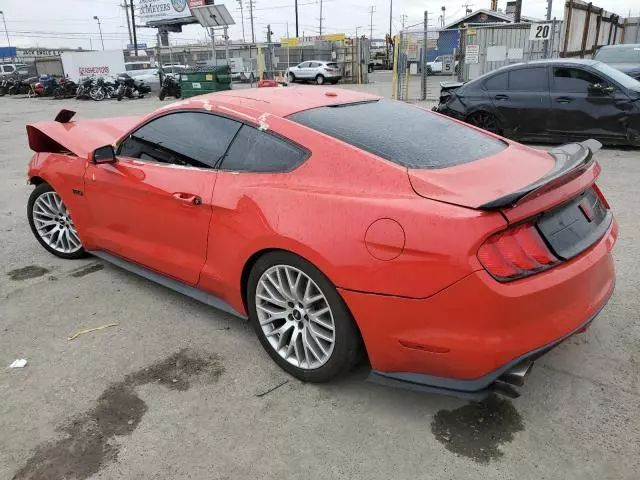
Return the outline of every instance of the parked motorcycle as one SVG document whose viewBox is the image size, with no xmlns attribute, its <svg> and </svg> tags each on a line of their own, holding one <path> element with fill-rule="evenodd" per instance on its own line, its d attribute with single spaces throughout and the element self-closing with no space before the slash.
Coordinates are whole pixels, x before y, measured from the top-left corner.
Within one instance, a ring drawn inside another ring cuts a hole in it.
<svg viewBox="0 0 640 480">
<path fill-rule="evenodd" d="M 109 80 L 105 80 L 102 76 L 96 79 L 89 92 L 89 96 L 95 101 L 101 101 L 107 98 L 111 98 L 115 96 L 117 88 L 115 84 Z"/>
<path fill-rule="evenodd" d="M 51 75 L 45 74 L 47 75 L 41 75 L 36 83 L 32 86 L 33 93 L 37 96 L 52 96 L 58 85 L 56 78 Z"/>
<path fill-rule="evenodd" d="M 89 93 L 94 84 L 94 77 L 84 77 L 79 80 L 79 84 L 76 91 L 76 99 L 86 99 L 90 98 Z"/>
<path fill-rule="evenodd" d="M 181 97 L 181 86 L 179 82 L 173 76 L 169 75 L 165 75 L 159 95 L 160 102 L 162 101 L 168 96 L 172 96 L 177 99 Z"/>
<path fill-rule="evenodd" d="M 12 78 L 7 76 L 1 79 L 0 80 L 0 96 L 3 96 L 7 94 L 10 87 L 14 84 L 15 80 Z"/>
<path fill-rule="evenodd" d="M 118 87 L 116 91 L 116 96 L 119 102 L 123 97 L 132 98 L 143 98 L 145 94 L 149 93 L 151 91 L 151 87 L 142 80 L 136 80 L 124 72 L 117 77 Z"/>
<path fill-rule="evenodd" d="M 76 83 L 67 78 L 62 78 L 59 82 L 58 87 L 54 91 L 53 95 L 55 99 L 60 99 L 73 98 L 76 94 L 79 87 Z"/>
<path fill-rule="evenodd" d="M 30 78 L 16 80 L 13 85 L 10 86 L 7 92 L 10 95 L 26 95 L 30 96 L 33 94 L 33 90 L 32 85 L 35 85 L 38 81 L 38 77 L 28 77 Z"/>
</svg>

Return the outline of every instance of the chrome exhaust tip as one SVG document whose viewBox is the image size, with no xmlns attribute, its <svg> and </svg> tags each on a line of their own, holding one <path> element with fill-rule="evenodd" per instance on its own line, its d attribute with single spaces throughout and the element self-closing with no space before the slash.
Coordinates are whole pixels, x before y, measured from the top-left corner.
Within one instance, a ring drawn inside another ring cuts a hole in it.
<svg viewBox="0 0 640 480">
<path fill-rule="evenodd" d="M 497 380 L 513 385 L 518 386 L 523 386 L 527 375 L 528 375 L 532 368 L 534 362 L 529 360 L 524 360 L 502 374 Z"/>
</svg>

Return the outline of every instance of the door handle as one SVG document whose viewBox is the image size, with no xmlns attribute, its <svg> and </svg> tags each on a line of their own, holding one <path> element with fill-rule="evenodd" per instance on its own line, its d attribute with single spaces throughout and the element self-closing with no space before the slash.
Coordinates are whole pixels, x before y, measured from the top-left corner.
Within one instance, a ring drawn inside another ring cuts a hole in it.
<svg viewBox="0 0 640 480">
<path fill-rule="evenodd" d="M 508 100 L 509 98 L 509 96 L 504 94 L 497 94 L 499 95 L 495 95 L 494 99 L 497 100 Z"/>
<path fill-rule="evenodd" d="M 198 206 L 202 204 L 202 200 L 199 196 L 187 193 L 179 192 L 173 194 L 173 198 L 185 204 L 193 205 Z"/>
<path fill-rule="evenodd" d="M 574 100 L 572 98 L 568 97 L 557 97 L 556 100 L 557 103 L 570 103 Z"/>
</svg>

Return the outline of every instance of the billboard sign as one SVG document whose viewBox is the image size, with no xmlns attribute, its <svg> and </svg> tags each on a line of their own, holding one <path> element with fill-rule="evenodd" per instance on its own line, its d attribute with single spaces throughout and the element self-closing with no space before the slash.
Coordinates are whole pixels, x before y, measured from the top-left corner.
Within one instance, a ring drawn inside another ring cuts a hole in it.
<svg viewBox="0 0 640 480">
<path fill-rule="evenodd" d="M 186 19 L 192 16 L 187 0 L 139 0 L 137 3 L 137 10 L 136 15 L 143 23 L 171 21 L 173 20 Z"/>
<path fill-rule="evenodd" d="M 17 51 L 16 47 L 0 47 L 0 58 L 12 58 L 17 56 Z"/>
</svg>

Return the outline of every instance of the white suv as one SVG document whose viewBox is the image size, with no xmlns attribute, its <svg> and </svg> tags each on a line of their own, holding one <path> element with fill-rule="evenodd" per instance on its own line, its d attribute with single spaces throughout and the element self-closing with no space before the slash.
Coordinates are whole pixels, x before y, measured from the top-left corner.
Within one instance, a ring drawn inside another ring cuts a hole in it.
<svg viewBox="0 0 640 480">
<path fill-rule="evenodd" d="M 4 64 L 0 64 L 0 76 L 7 75 L 28 75 L 28 70 L 27 65 L 23 64 L 10 64 L 6 63 Z"/>
<path fill-rule="evenodd" d="M 321 85 L 327 82 L 334 84 L 340 80 L 341 76 L 340 68 L 336 62 L 318 61 L 306 61 L 287 69 L 287 78 L 290 83 L 297 81 L 314 80 L 317 84 Z"/>
</svg>

